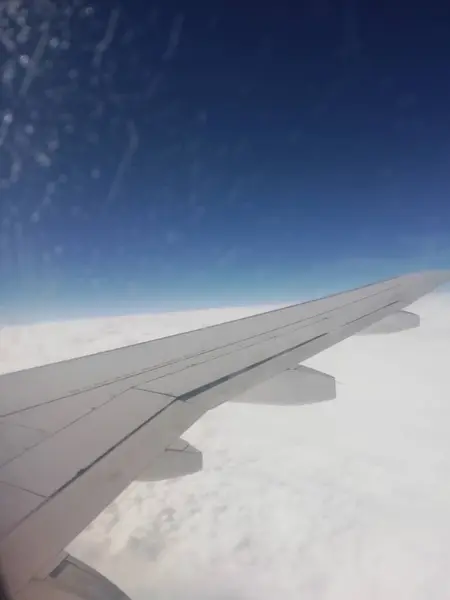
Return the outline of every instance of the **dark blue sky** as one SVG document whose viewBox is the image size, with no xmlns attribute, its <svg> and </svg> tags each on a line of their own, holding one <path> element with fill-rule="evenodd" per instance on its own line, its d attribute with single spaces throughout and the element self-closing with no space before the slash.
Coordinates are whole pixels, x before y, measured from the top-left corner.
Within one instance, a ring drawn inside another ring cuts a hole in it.
<svg viewBox="0 0 450 600">
<path fill-rule="evenodd" d="M 27 13 L 15 2 L 2 15 L 9 25 L 1 46 L 0 205 L 0 299 L 5 319 L 47 319 L 87 315 L 296 300 L 420 268 L 450 267 L 450 7 L 443 2 L 327 0 L 266 3 L 142 1 L 101 2 L 69 1 L 48 4 L 36 1 Z"/>
</svg>

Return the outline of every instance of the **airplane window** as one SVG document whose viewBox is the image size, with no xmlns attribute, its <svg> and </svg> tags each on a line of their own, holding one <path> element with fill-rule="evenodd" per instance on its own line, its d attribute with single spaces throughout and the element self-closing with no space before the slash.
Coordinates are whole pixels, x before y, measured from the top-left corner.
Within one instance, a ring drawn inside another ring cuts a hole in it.
<svg viewBox="0 0 450 600">
<path fill-rule="evenodd" d="M 0 375 L 176 334 L 352 289 L 407 273 L 450 268 L 450 9 L 443 0 L 372 0 L 240 0 L 0 0 Z M 301 371 L 316 386 L 303 403 L 334 396 L 336 380 L 343 401 L 306 407 L 303 413 L 271 407 L 222 406 L 204 416 L 178 444 L 192 444 L 187 463 L 170 462 L 171 473 L 190 473 L 185 479 L 154 483 L 150 472 L 137 481 L 74 541 L 73 555 L 123 584 L 132 598 L 180 598 L 189 587 L 195 598 L 390 598 L 448 598 L 449 487 L 448 386 L 449 305 L 444 294 L 368 331 L 379 335 L 345 340 L 339 355 L 321 346 L 329 330 L 308 331 L 307 343 L 316 343 L 321 372 Z M 0 452 L 22 452 L 55 431 L 41 414 L 10 415 L 36 407 L 28 386 L 27 407 L 7 406 L 0 377 Z M 70 394 L 120 378 L 115 372 L 99 369 L 103 378 L 70 376 Z M 331 327 L 332 335 L 368 316 L 350 311 Z M 74 419 L 96 408 L 97 395 L 69 408 Z M 149 366 L 130 359 L 117 366 L 123 379 Z M 3 435 L 6 416 L 25 437 L 24 445 Z M 232 378 L 213 369 L 195 390 Z M 277 381 L 257 398 L 287 400 L 275 391 Z M 384 306 L 370 306 L 371 313 L 401 304 L 402 299 L 388 297 Z M 239 326 L 240 357 L 252 347 Z M 249 372 L 255 364 L 233 364 L 233 374 Z M 24 402 L 20 384 L 7 402 Z M 55 401 L 36 391 L 36 404 Z M 276 339 L 278 357 L 289 351 Z M 40 495 L 25 498 L 33 509 Z M 261 351 L 259 366 L 272 359 Z M 55 420 L 66 427 L 64 410 Z M 184 358 L 195 350 L 179 346 Z M 293 335 L 292 347 L 305 343 Z"/>
</svg>

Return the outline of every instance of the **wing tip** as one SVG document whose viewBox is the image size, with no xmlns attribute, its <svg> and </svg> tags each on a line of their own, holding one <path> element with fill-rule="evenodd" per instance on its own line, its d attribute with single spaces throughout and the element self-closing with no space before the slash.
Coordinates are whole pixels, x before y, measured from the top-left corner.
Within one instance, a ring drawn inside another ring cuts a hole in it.
<svg viewBox="0 0 450 600">
<path fill-rule="evenodd" d="M 410 273 L 411 276 L 420 277 L 424 277 L 433 282 L 437 286 L 445 283 L 450 282 L 450 269 L 432 269 L 428 270 L 417 271 Z"/>
</svg>

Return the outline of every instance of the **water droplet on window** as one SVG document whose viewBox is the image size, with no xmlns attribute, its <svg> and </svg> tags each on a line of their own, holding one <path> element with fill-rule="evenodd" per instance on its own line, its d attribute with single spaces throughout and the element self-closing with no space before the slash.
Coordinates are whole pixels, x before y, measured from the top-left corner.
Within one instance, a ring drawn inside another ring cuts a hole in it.
<svg viewBox="0 0 450 600">
<path fill-rule="evenodd" d="M 20 44 L 26 43 L 29 39 L 29 37 L 31 29 L 29 26 L 25 25 L 23 26 L 22 26 L 16 37 L 16 41 Z"/>
<path fill-rule="evenodd" d="M 6 85 L 11 85 L 16 73 L 16 65 L 15 61 L 10 61 L 5 64 L 5 65 L 3 69 L 2 78 L 3 83 Z"/>
<path fill-rule="evenodd" d="M 35 159 L 38 164 L 43 167 L 49 167 L 51 164 L 51 159 L 48 155 L 43 152 L 39 152 L 35 154 Z"/>
<path fill-rule="evenodd" d="M 56 138 L 55 140 L 50 140 L 47 145 L 49 151 L 53 152 L 59 148 L 59 142 Z"/>
<path fill-rule="evenodd" d="M 83 17 L 84 16 L 90 16 L 93 14 L 94 10 L 92 6 L 85 6 L 81 13 Z"/>
<path fill-rule="evenodd" d="M 20 65 L 25 67 L 26 66 L 29 64 L 30 58 L 28 55 L 21 55 L 19 58 L 19 63 Z"/>
</svg>

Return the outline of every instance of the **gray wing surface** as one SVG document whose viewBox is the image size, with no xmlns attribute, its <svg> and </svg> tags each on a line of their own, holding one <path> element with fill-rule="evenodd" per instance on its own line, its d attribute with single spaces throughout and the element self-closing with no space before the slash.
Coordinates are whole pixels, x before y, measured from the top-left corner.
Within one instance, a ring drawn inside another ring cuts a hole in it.
<svg viewBox="0 0 450 600">
<path fill-rule="evenodd" d="M 449 272 L 432 272 L 406 275 L 321 299 L 178 335 L 0 376 L 0 562 L 4 578 L 13 595 L 23 593 L 32 582 L 43 581 L 65 559 L 64 548 L 112 501 L 134 480 L 162 478 L 196 470 L 201 466 L 201 454 L 180 439 L 181 435 L 207 411 L 290 369 L 295 369 L 299 363 L 399 311 L 450 278 Z"/>
</svg>

